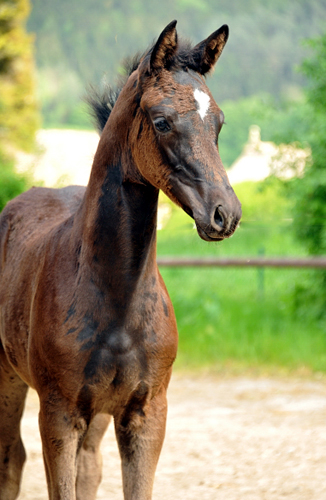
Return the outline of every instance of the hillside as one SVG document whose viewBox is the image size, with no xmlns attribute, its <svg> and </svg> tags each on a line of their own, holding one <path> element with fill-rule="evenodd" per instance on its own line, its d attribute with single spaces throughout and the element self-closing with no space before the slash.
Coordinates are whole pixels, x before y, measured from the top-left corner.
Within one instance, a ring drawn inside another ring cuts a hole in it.
<svg viewBox="0 0 326 500">
<path fill-rule="evenodd" d="M 171 0 L 146 2 L 142 0 L 131 2 L 124 0 L 110 0 L 98 2 L 93 0 L 72 0 L 68 3 L 63 0 L 32 0 L 32 11 L 27 28 L 36 34 L 36 57 L 38 69 L 39 90 L 46 121 L 58 121 L 64 123 L 80 123 L 80 114 L 76 106 L 88 83 L 98 84 L 103 78 L 113 83 L 118 72 L 121 59 L 135 52 L 144 50 L 160 32 L 168 22 L 174 18 L 178 20 L 179 33 L 198 42 L 226 22 L 230 27 L 230 39 L 210 83 L 214 96 L 219 102 L 265 92 L 278 96 L 296 96 L 303 83 L 303 77 L 295 70 L 305 54 L 302 44 L 303 39 L 316 36 L 322 33 L 326 16 L 326 0 L 252 0 L 244 2 L 237 0 L 220 0 L 217 7 L 215 0 Z"/>
</svg>

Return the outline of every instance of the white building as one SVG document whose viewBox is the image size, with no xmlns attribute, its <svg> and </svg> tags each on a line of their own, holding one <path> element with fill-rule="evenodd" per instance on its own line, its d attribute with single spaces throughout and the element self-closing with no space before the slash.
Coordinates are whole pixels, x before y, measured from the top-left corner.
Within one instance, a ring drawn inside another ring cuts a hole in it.
<svg viewBox="0 0 326 500">
<path fill-rule="evenodd" d="M 283 145 L 277 146 L 271 142 L 261 142 L 260 129 L 257 125 L 250 126 L 248 142 L 245 146 L 241 155 L 233 164 L 228 171 L 228 176 L 231 184 L 234 184 L 246 181 L 260 181 L 273 174 L 283 178 L 289 178 L 298 175 L 302 175 L 307 160 L 310 155 L 310 151 L 297 148 L 293 145 Z"/>
</svg>

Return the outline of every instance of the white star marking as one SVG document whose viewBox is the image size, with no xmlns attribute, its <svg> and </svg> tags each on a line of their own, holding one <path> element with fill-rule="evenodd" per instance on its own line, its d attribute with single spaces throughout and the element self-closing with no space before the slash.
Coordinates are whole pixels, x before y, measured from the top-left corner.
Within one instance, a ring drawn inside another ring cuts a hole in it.
<svg viewBox="0 0 326 500">
<path fill-rule="evenodd" d="M 198 113 L 203 121 L 205 117 L 209 108 L 210 102 L 210 97 L 204 92 L 198 89 L 197 88 L 194 92 L 194 96 L 199 106 Z"/>
</svg>

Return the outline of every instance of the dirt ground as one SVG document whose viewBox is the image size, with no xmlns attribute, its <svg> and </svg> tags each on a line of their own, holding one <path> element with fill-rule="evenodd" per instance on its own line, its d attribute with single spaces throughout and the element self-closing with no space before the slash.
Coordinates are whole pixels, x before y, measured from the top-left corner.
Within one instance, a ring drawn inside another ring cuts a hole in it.
<svg viewBox="0 0 326 500">
<path fill-rule="evenodd" d="M 166 436 L 156 475 L 153 500 L 179 499 L 192 500 L 282 500 L 326 500 L 326 382 L 321 380 L 233 377 L 188 377 L 177 374 L 173 377 L 169 391 L 169 411 Z M 38 399 L 36 393 L 30 390 L 22 426 L 23 437 L 28 456 L 19 500 L 39 500 L 47 498 L 45 479 L 41 454 L 41 447 L 37 425 Z M 120 464 L 112 425 L 102 442 L 103 464 L 103 479 L 98 494 L 98 499 L 122 500 Z"/>
</svg>

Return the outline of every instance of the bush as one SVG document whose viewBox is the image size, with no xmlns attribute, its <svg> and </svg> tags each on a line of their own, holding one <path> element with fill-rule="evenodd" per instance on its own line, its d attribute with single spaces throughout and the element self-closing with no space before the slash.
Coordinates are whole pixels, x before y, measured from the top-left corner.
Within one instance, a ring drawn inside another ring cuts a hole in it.
<svg viewBox="0 0 326 500">
<path fill-rule="evenodd" d="M 0 151 L 0 211 L 3 209 L 7 202 L 27 189 L 28 185 L 28 177 L 21 174 L 17 174 L 14 169 L 14 163 L 11 159 L 7 157 Z"/>
<path fill-rule="evenodd" d="M 12 152 L 17 149 L 31 152 L 35 145 L 35 134 L 40 122 L 40 116 L 35 98 L 34 85 L 33 36 L 26 33 L 25 22 L 30 10 L 29 0 L 2 0 L 0 8 L 0 211 L 10 199 L 16 196 L 27 188 L 29 183 L 27 177 L 16 173 L 14 167 L 14 162 L 8 151 Z"/>
<path fill-rule="evenodd" d="M 306 102 L 298 107 L 289 114 L 283 135 L 284 143 L 287 139 L 292 140 L 294 136 L 304 147 L 307 143 L 311 150 L 311 157 L 306 167 L 304 176 L 300 178 L 295 178 L 285 183 L 285 187 L 293 201 L 294 230 L 297 238 L 311 255 L 326 255 L 326 99 L 326 34 L 314 40 L 309 40 L 308 45 L 313 51 L 312 55 L 302 63 L 301 70 L 307 77 Z M 295 296 L 296 307 L 299 314 L 306 314 L 321 318 L 326 316 L 326 271 L 318 271 L 311 275 L 311 280 L 297 286 Z"/>
<path fill-rule="evenodd" d="M 28 0 L 5 0 L 1 2 L 0 15 L 0 142 L 5 145 L 9 144 L 27 151 L 32 149 L 36 131 L 40 123 L 40 117 L 35 97 L 33 49 L 33 37 L 25 32 L 25 24 L 30 8 Z"/>
</svg>

